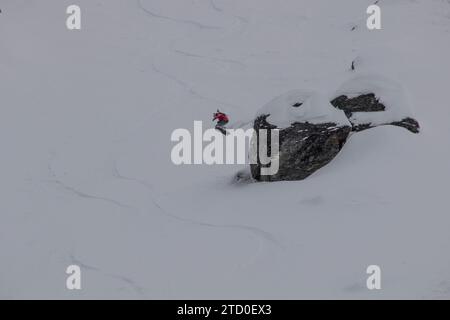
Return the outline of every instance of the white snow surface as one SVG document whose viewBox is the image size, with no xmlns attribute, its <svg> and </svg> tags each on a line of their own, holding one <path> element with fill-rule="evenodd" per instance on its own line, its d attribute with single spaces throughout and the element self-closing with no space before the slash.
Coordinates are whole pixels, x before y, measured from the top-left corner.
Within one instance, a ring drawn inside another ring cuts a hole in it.
<svg viewBox="0 0 450 320">
<path fill-rule="evenodd" d="M 357 125 L 370 123 L 375 126 L 400 121 L 406 118 L 415 118 L 411 110 L 410 105 L 405 90 L 401 84 L 384 76 L 373 74 L 366 74 L 364 75 L 359 75 L 345 82 L 335 93 L 334 97 L 345 95 L 350 98 L 366 94 L 373 93 L 385 107 L 385 111 L 375 112 L 354 112 L 351 117 L 351 122 Z"/>
<path fill-rule="evenodd" d="M 82 11 L 82 31 L 69 31 L 66 27 L 66 8 L 75 1 L 57 0 L 1 0 L 0 25 L 0 298 L 121 299 L 245 298 L 432 299 L 450 298 L 450 207 L 447 194 L 450 172 L 448 85 L 450 81 L 450 3 L 446 0 L 414 0 L 378 1 L 382 11 L 382 30 L 369 31 L 366 27 L 366 9 L 374 0 L 280 0 L 76 0 Z M 383 126 L 353 134 L 333 162 L 301 182 L 235 184 L 233 174 L 247 166 L 231 165 L 175 165 L 170 161 L 172 131 L 181 127 L 192 131 L 194 119 L 212 127 L 211 115 L 218 108 L 228 109 L 231 127 L 249 125 L 259 107 L 284 92 L 300 88 L 316 88 L 320 93 L 335 92 L 348 78 L 359 74 L 376 73 L 396 80 L 410 92 L 411 107 L 423 130 L 415 135 L 400 127 Z M 66 290 L 66 268 L 73 263 L 82 268 L 82 290 Z M 382 290 L 367 290 L 367 266 L 376 264 L 382 269 Z M 356 71 L 350 71 L 351 61 L 355 60 Z"/>
<path fill-rule="evenodd" d="M 279 128 L 285 128 L 296 122 L 307 122 L 315 124 L 324 123 L 334 123 L 339 126 L 352 126 L 343 111 L 333 107 L 326 96 L 314 91 L 292 90 L 274 99 L 261 108 L 255 116 L 268 115 L 267 120 L 271 124 L 275 125 Z"/>
</svg>

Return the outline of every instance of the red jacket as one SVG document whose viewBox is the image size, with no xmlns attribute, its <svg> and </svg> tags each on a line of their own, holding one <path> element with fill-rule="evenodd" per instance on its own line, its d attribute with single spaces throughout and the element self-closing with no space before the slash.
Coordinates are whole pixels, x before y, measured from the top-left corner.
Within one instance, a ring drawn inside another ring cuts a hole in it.
<svg viewBox="0 0 450 320">
<path fill-rule="evenodd" d="M 227 122 L 229 121 L 229 119 L 227 115 L 223 113 L 219 112 L 217 113 L 215 113 L 214 116 L 213 121 L 215 120 Z"/>
</svg>

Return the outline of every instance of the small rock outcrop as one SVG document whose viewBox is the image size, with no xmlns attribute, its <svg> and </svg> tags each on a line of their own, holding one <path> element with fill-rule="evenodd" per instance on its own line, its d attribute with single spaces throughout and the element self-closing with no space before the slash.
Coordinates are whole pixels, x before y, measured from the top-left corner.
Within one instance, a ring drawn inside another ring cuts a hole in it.
<svg viewBox="0 0 450 320">
<path fill-rule="evenodd" d="M 420 129 L 419 123 L 411 113 L 406 95 L 401 85 L 387 78 L 375 75 L 367 75 L 356 77 L 344 83 L 329 100 L 316 92 L 292 91 L 276 98 L 259 110 L 254 121 L 254 135 L 252 139 L 250 155 L 251 160 L 250 169 L 252 178 L 261 181 L 302 180 L 329 163 L 340 151 L 345 143 L 351 131 L 360 131 L 382 125 L 392 125 L 402 127 L 414 133 L 418 133 Z M 271 144 L 271 134 L 275 129 L 278 134 L 280 144 Z M 277 171 L 268 170 L 275 162 Z"/>
<path fill-rule="evenodd" d="M 420 132 L 420 126 L 418 122 L 412 115 L 404 91 L 400 85 L 389 79 L 378 76 L 359 76 L 345 83 L 335 94 L 331 102 L 334 107 L 344 111 L 352 126 L 352 131 L 360 131 L 381 125 L 395 125 L 405 128 L 414 133 Z"/>
</svg>

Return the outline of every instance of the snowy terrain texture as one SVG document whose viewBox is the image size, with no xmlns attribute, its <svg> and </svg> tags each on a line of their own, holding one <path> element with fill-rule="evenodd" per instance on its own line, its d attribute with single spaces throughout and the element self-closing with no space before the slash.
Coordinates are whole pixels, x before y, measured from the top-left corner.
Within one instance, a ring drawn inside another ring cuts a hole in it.
<svg viewBox="0 0 450 320">
<path fill-rule="evenodd" d="M 0 0 L 0 32 L 0 298 L 56 298 L 69 299 L 90 298 L 159 299 L 192 298 L 261 298 L 416 299 L 450 298 L 450 209 L 449 200 L 450 162 L 450 116 L 449 97 L 450 69 L 450 2 L 446 0 L 379 0 L 382 11 L 382 30 L 369 31 L 366 27 L 366 9 L 374 0 L 126 0 Z M 235 184 L 233 176 L 246 166 L 220 165 L 172 165 L 170 134 L 177 128 L 193 129 L 193 120 L 202 120 L 206 128 L 217 108 L 229 114 L 232 127 L 247 124 L 265 103 L 291 90 L 317 91 L 325 95 L 336 91 L 354 76 L 376 73 L 397 81 L 406 91 L 412 111 L 421 125 L 421 134 L 413 134 L 401 127 L 383 126 L 352 134 L 340 154 L 328 165 L 301 182 Z M 66 30 L 66 7 L 75 3 L 82 8 L 82 31 Z M 73 263 L 82 268 L 82 290 L 66 290 L 66 268 Z M 366 289 L 366 267 L 379 264 L 382 271 L 382 290 Z"/>
</svg>

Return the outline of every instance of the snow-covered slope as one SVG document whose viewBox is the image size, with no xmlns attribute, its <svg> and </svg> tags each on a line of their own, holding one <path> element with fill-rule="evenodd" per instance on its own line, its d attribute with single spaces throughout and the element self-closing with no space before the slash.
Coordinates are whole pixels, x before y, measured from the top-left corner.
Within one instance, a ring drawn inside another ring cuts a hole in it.
<svg viewBox="0 0 450 320">
<path fill-rule="evenodd" d="M 0 4 L 0 149 L 0 298 L 450 298 L 450 220 L 448 190 L 450 156 L 448 90 L 450 79 L 450 4 L 448 0 L 380 0 L 383 30 L 369 31 L 365 26 L 366 10 L 371 0 L 290 0 L 76 0 L 82 11 L 82 31 L 68 31 L 65 26 L 66 8 L 73 0 L 3 0 Z M 301 89 L 332 93 L 358 72 L 375 72 L 397 80 L 405 87 L 422 130 L 417 136 L 399 127 L 384 126 L 353 134 L 337 158 L 312 176 L 301 182 L 234 184 L 233 175 L 244 166 L 174 166 L 170 159 L 172 130 L 179 128 L 192 129 L 194 119 L 210 122 L 212 113 L 218 108 L 230 114 L 232 123 L 247 123 L 261 106 L 288 90 Z M 71 263 L 82 267 L 82 291 L 66 290 L 66 269 Z M 382 268 L 382 289 L 370 291 L 366 288 L 366 267 L 373 264 Z M 357 71 L 349 71 L 353 60 Z"/>
</svg>

